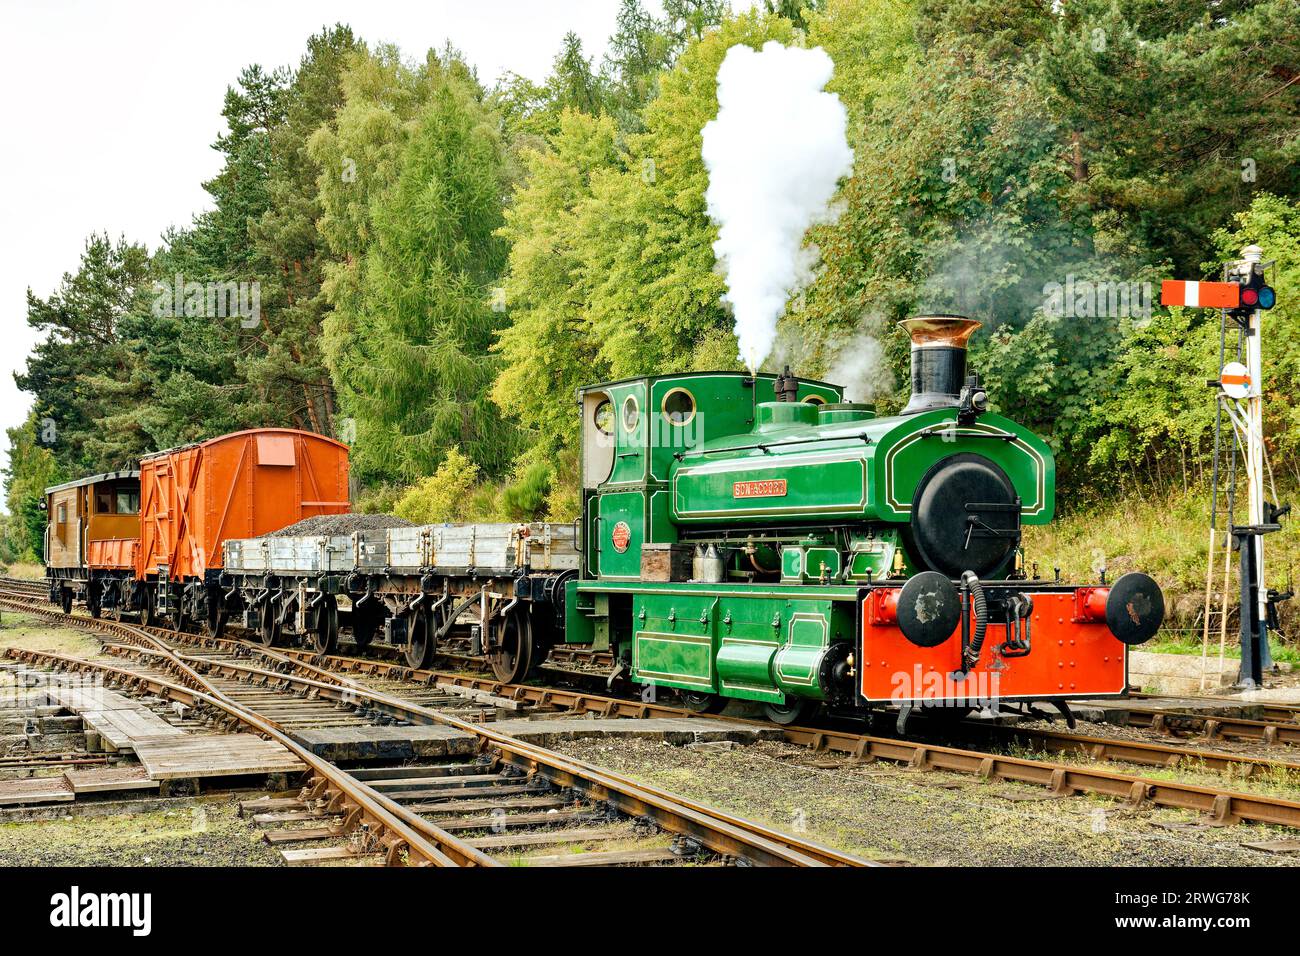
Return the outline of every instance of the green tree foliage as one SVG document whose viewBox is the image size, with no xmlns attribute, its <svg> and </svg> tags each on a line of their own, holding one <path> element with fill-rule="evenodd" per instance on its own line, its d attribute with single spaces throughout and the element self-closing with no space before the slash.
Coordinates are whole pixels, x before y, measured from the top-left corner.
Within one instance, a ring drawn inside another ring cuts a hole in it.
<svg viewBox="0 0 1300 956">
<path fill-rule="evenodd" d="M 299 68 L 284 92 L 284 119 L 269 130 L 270 161 L 266 176 L 267 208 L 249 227 L 258 253 L 266 264 L 260 295 L 264 320 L 255 332 L 260 348 L 250 350 L 242 361 L 241 374 L 253 387 L 271 396 L 271 404 L 305 422 L 314 432 L 337 434 L 335 394 L 321 349 L 321 328 L 329 306 L 322 292 L 324 246 L 315 224 L 322 214 L 316 186 L 322 170 L 308 153 L 307 141 L 318 128 L 330 125 L 343 101 L 342 74 L 350 55 L 360 47 L 349 27 L 335 26 L 311 37 Z"/>
<path fill-rule="evenodd" d="M 70 474 L 115 468 L 148 447 L 149 436 L 137 425 L 106 432 L 101 423 L 113 414 L 121 397 L 133 398 L 132 370 L 135 364 L 134 317 L 148 309 L 152 276 L 148 250 L 123 239 L 112 241 L 105 235 L 94 235 L 87 241 L 76 273 L 65 273 L 57 290 L 44 300 L 27 291 L 27 323 L 43 337 L 28 356 L 26 370 L 14 377 L 19 388 L 35 395 L 33 415 L 52 424 L 54 454 L 62 467 Z"/>
<path fill-rule="evenodd" d="M 434 473 L 413 483 L 396 501 L 392 511 L 400 517 L 419 523 L 473 520 L 468 515 L 482 517 L 482 498 L 475 496 L 480 473 L 477 465 L 456 446 L 452 446 L 446 453 L 442 462 Z"/>
<path fill-rule="evenodd" d="M 1249 203 L 1256 189 L 1294 196 L 1300 186 L 1300 84 L 1300 18 L 1291 0 L 1238 0 L 1209 8 L 1200 3 L 1153 4 L 1147 0 L 1086 0 L 1065 5 L 1041 48 L 1036 75 L 1047 96 L 1047 106 L 1067 133 L 1075 185 L 1070 199 L 1081 208 L 1111 210 L 1143 248 L 1170 259 L 1183 274 L 1191 274 L 1202 264 L 1212 231 Z"/>
<path fill-rule="evenodd" d="M 339 262 L 328 267 L 325 291 L 336 311 L 326 326 L 326 354 L 357 428 L 354 466 L 362 476 L 415 478 L 432 473 L 452 444 L 459 445 L 488 476 L 503 473 L 514 455 L 514 434 L 485 396 L 497 370 L 488 348 L 505 315 L 492 301 L 507 249 L 499 236 L 507 171 L 497 118 L 482 103 L 482 91 L 459 58 L 431 58 L 416 71 L 402 65 L 394 52 L 383 51 L 377 56 L 358 56 L 345 83 L 346 103 L 337 116 L 337 129 L 322 128 L 309 147 L 323 171 L 318 182 L 325 215 L 320 226 Z"/>
<path fill-rule="evenodd" d="M 552 461 L 561 449 L 575 445 L 579 426 L 572 405 L 573 390 L 583 383 L 668 369 L 700 367 L 695 354 L 703 352 L 710 367 L 735 367 L 737 351 L 711 248 L 717 232 L 705 213 L 706 173 L 700 155 L 700 130 L 717 112 L 715 73 L 728 47 L 739 42 L 758 46 L 768 39 L 791 40 L 791 24 L 781 19 L 745 14 L 687 47 L 673 68 L 659 79 L 659 94 L 644 111 L 644 131 L 620 137 L 614 119 L 566 111 L 550 147 L 525 153 L 526 185 L 516 193 L 502 234 L 510 241 L 510 262 L 505 284 L 512 321 L 497 343 L 505 361 L 492 393 L 496 403 L 534 432 L 533 460 Z"/>
<path fill-rule="evenodd" d="M 573 411 L 574 389 L 603 373 L 597 362 L 598 349 L 585 318 L 588 297 L 583 218 L 579 207 L 592 199 L 593 176 L 621 169 L 613 120 L 570 111 L 564 114 L 553 147 L 530 149 L 522 155 L 528 181 L 506 211 L 502 235 L 509 243 L 509 268 L 504 285 L 511 321 L 502 331 L 496 347 L 504 361 L 491 395 L 503 411 L 536 434 L 540 454 L 547 457 L 576 442 L 579 426 Z"/>
<path fill-rule="evenodd" d="M 1279 482 L 1284 476 L 1300 483 L 1300 200 L 1262 193 L 1229 223 L 1214 233 L 1214 260 L 1236 259 L 1245 245 L 1256 244 L 1262 248 L 1264 260 L 1275 262 L 1266 277 L 1277 293 L 1277 306 L 1264 314 L 1262 335 L 1263 361 L 1268 373 L 1265 384 L 1266 434 L 1269 438 Z M 1228 359 L 1236 358 L 1235 349 L 1230 347 Z M 1212 374 L 1217 364 L 1217 356 L 1209 366 Z"/>
<path fill-rule="evenodd" d="M 830 86 L 848 108 L 855 168 L 837 198 L 838 220 L 809 231 L 821 263 L 811 285 L 790 300 L 775 361 L 820 376 L 866 334 L 885 347 L 883 412 L 901 403 L 908 343 L 892 324 L 917 311 L 961 311 L 984 322 L 971 353 L 999 408 L 1048 437 L 1058 454 L 1060 488 L 1068 493 L 1194 483 L 1208 464 L 1214 408 L 1201 382 L 1217 368 L 1218 317 L 1195 310 L 1052 307 L 1051 287 L 1211 277 L 1249 241 L 1275 260 L 1279 305 L 1266 319 L 1269 424 L 1276 470 L 1300 479 L 1300 351 L 1294 304 L 1300 293 L 1300 31 L 1293 0 L 1079 0 L 769 0 L 736 14 L 720 0 L 665 0 L 654 15 L 642 0 L 621 0 L 613 36 L 599 64 L 569 32 L 544 78 L 506 73 L 487 94 L 452 47 L 409 62 L 393 46 L 366 47 L 343 25 L 314 34 L 296 70 L 245 68 L 226 94 L 211 207 L 157 249 L 92 236 L 78 266 L 47 299 L 29 295 L 28 321 L 44 335 L 18 382 L 35 396 L 34 422 L 53 421 L 59 438 L 49 449 L 33 446 L 34 424 L 10 432 L 9 509 L 0 556 L 29 548 L 33 488 L 53 476 L 117 467 L 142 451 L 255 425 L 284 424 L 347 435 L 366 509 L 399 509 L 418 520 L 572 518 L 578 506 L 574 388 L 597 379 L 738 365 L 706 208 L 700 129 L 717 114 L 716 72 L 730 46 L 768 41 L 824 46 L 837 64 Z M 250 326 L 173 306 L 175 281 L 258 283 L 262 320 Z"/>
<path fill-rule="evenodd" d="M 5 560 L 37 560 L 42 556 L 46 517 L 40 506 L 45 488 L 60 482 L 63 477 L 51 445 L 56 439 L 48 430 L 48 423 L 40 421 L 34 411 L 22 426 L 6 430 L 9 446 L 9 462 L 3 473 L 7 516 L 0 541 L 0 556 Z"/>
</svg>

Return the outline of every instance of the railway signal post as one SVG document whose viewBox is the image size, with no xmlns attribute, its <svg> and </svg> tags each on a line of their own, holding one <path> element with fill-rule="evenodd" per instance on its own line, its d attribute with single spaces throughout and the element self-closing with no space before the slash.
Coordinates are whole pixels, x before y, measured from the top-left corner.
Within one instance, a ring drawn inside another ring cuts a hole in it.
<svg viewBox="0 0 1300 956">
<path fill-rule="evenodd" d="M 1271 591 L 1264 585 L 1264 535 L 1280 529 L 1279 519 L 1291 509 L 1268 502 L 1265 482 L 1272 486 L 1263 432 L 1262 355 L 1262 313 L 1275 305 L 1275 291 L 1265 283 L 1261 248 L 1252 244 L 1243 249 L 1242 258 L 1225 266 L 1224 282 L 1165 281 L 1162 286 L 1162 304 L 1190 307 L 1214 307 L 1222 309 L 1219 379 L 1211 383 L 1218 389 L 1218 417 L 1227 412 L 1235 437 L 1228 492 L 1228 532 L 1233 550 L 1239 553 L 1241 666 L 1238 679 L 1241 686 L 1261 687 L 1263 673 L 1271 664 L 1267 633 L 1270 622 L 1276 622 L 1276 602 L 1292 596 Z M 1234 523 L 1235 467 L 1237 448 L 1241 451 L 1247 486 L 1247 523 Z M 1212 511 L 1209 563 L 1212 577 L 1218 504 L 1219 432 L 1221 418 L 1216 418 L 1215 474 Z M 1236 361 L 1225 361 L 1231 320 L 1238 332 Z M 1211 585 L 1207 577 L 1207 643 Z"/>
</svg>

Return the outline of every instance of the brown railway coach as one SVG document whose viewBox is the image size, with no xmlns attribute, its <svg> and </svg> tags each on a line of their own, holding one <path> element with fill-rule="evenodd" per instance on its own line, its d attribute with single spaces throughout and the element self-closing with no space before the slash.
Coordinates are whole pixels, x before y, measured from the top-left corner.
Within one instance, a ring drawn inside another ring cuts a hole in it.
<svg viewBox="0 0 1300 956">
<path fill-rule="evenodd" d="M 139 471 L 118 471 L 83 478 L 45 489 L 42 504 L 48 519 L 44 544 L 44 560 L 51 601 L 70 611 L 74 599 L 84 599 L 94 614 L 98 612 L 95 589 L 91 585 L 95 557 L 107 544 L 137 539 L 139 531 Z"/>
</svg>

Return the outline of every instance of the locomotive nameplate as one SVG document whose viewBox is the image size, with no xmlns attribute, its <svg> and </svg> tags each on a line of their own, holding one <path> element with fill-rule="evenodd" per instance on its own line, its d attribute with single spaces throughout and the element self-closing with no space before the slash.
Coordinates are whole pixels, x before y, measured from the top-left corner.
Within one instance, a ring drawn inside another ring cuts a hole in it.
<svg viewBox="0 0 1300 956">
<path fill-rule="evenodd" d="M 740 481 L 733 483 L 733 499 L 769 497 L 783 497 L 787 495 L 787 479 L 782 479 Z"/>
</svg>

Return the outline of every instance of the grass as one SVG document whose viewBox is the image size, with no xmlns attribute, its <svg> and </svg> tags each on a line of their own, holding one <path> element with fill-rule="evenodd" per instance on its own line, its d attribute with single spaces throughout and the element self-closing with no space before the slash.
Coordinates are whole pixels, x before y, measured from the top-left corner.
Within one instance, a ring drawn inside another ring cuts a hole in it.
<svg viewBox="0 0 1300 956">
<path fill-rule="evenodd" d="M 10 646 L 80 657 L 96 657 L 100 652 L 100 643 L 94 634 L 86 630 L 54 624 L 36 616 L 6 610 L 0 613 L 0 657 Z"/>
<path fill-rule="evenodd" d="M 1181 630 L 1170 630 L 1159 635 L 1139 650 L 1152 652 L 1198 656 L 1202 655 L 1202 634 L 1198 631 L 1194 634 Z M 1280 644 L 1274 639 L 1270 644 L 1273 661 L 1300 667 L 1300 646 L 1294 643 Z M 1234 634 L 1230 630 L 1224 652 L 1225 657 L 1239 659 L 1241 654 L 1240 644 L 1233 643 Z M 1218 652 L 1218 634 L 1211 634 L 1210 655 L 1217 658 Z"/>
<path fill-rule="evenodd" d="M 7 566 L 1 566 L 5 575 L 17 578 L 33 580 L 43 580 L 45 576 L 45 567 L 39 563 L 21 562 L 15 562 Z"/>
</svg>

